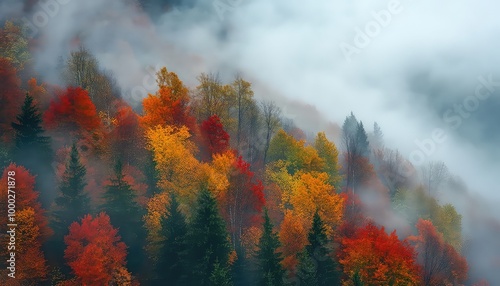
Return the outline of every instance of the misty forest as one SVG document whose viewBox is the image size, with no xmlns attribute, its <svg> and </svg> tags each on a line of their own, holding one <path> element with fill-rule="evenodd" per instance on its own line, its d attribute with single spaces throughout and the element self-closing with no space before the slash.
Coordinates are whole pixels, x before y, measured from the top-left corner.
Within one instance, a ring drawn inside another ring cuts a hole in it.
<svg viewBox="0 0 500 286">
<path fill-rule="evenodd" d="M 486 67 L 486 60 L 470 68 L 470 73 L 462 70 L 469 63 L 488 52 L 465 55 L 466 48 L 448 33 L 449 46 L 436 38 L 436 45 L 404 46 L 399 26 L 428 4 L 408 1 L 375 1 L 364 8 L 319 0 L 316 8 L 296 1 L 0 0 L 0 285 L 500 285 L 500 213 L 498 211 L 498 105 L 494 70 Z M 333 12 L 337 20 L 326 20 L 336 4 L 346 12 Z M 440 30 L 454 29 L 452 21 Z M 488 26 L 489 14 L 484 15 L 484 26 Z M 479 22 L 476 35 L 483 36 Z"/>
</svg>

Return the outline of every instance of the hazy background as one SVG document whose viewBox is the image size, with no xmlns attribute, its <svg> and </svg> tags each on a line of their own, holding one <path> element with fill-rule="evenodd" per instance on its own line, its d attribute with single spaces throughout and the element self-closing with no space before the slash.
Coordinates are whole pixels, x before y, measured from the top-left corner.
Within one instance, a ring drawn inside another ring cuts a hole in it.
<svg viewBox="0 0 500 286">
<path fill-rule="evenodd" d="M 154 83 L 150 70 L 160 64 L 177 73 L 190 88 L 197 86 L 196 77 L 202 72 L 219 72 L 222 79 L 230 81 L 237 71 L 253 84 L 256 98 L 274 99 L 284 108 L 284 114 L 294 119 L 299 126 L 312 132 L 333 127 L 331 123 L 341 125 L 346 115 L 353 111 L 370 133 L 374 120 L 381 126 L 387 146 L 399 149 L 406 158 L 418 147 L 415 142 L 430 138 L 435 127 L 444 129 L 448 137 L 426 160 L 444 160 L 452 173 L 460 175 L 470 190 L 468 194 L 449 191 L 439 200 L 453 202 L 464 216 L 464 237 L 476 239 L 475 254 L 467 258 L 478 275 L 500 285 L 499 261 L 493 261 L 500 251 L 498 239 L 500 212 L 500 188 L 497 182 L 500 174 L 500 87 L 453 131 L 443 119 L 443 114 L 469 96 L 473 96 L 480 76 L 500 81 L 500 22 L 498 18 L 500 3 L 492 0 L 458 1 L 403 0 L 399 1 L 338 1 L 318 0 L 313 3 L 295 0 L 141 1 L 67 0 L 50 16 L 48 24 L 34 34 L 38 46 L 33 60 L 42 80 L 60 84 L 57 68 L 70 52 L 83 44 L 99 59 L 101 66 L 113 72 L 127 100 L 133 105 L 140 104 L 139 96 L 130 94 L 133 88 L 143 87 L 150 92 Z M 339 46 L 343 43 L 353 45 L 358 29 L 364 30 L 366 25 L 375 18 L 372 13 L 387 9 L 391 2 L 398 3 L 402 11 L 392 15 L 389 24 L 363 48 L 348 61 Z M 32 21 L 34 14 L 44 9 L 34 1 L 19 1 L 1 0 L 0 5 L 0 19 L 23 16 Z M 482 220 L 485 224 L 477 224 L 473 218 Z"/>
</svg>

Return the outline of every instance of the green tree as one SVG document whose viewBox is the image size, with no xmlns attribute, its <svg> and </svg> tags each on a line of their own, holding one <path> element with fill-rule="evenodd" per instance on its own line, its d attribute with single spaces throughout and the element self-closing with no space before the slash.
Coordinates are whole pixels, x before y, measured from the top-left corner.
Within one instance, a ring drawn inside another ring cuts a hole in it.
<svg viewBox="0 0 500 286">
<path fill-rule="evenodd" d="M 209 285 L 211 276 L 217 263 L 222 267 L 227 266 L 231 249 L 224 220 L 219 213 L 217 203 L 215 199 L 207 189 L 203 189 L 199 195 L 197 208 L 193 219 L 189 227 L 188 235 L 189 249 L 189 253 L 188 266 L 192 269 L 192 273 L 190 273 L 189 282 L 194 285 Z"/>
<path fill-rule="evenodd" d="M 68 233 L 68 227 L 74 222 L 79 220 L 89 213 L 90 209 L 90 199 L 84 189 L 87 184 L 86 181 L 86 168 L 80 161 L 80 156 L 76 144 L 73 144 L 71 148 L 69 161 L 67 162 L 65 171 L 60 186 L 60 196 L 55 201 L 56 205 L 56 209 L 53 214 L 54 218 L 54 229 L 57 236 L 61 237 Z"/>
<path fill-rule="evenodd" d="M 33 173 L 38 176 L 36 188 L 41 191 L 44 205 L 46 205 L 56 197 L 52 190 L 54 174 L 51 164 L 53 157 L 53 153 L 50 144 L 50 137 L 43 136 L 44 130 L 41 125 L 42 123 L 42 116 L 37 105 L 35 103 L 33 97 L 27 94 L 24 101 L 20 114 L 16 118 L 18 122 L 12 122 L 11 125 L 15 131 L 14 148 L 13 153 L 15 161 L 20 165 L 24 166 Z"/>
<path fill-rule="evenodd" d="M 209 285 L 212 286 L 229 286 L 233 285 L 231 278 L 230 272 L 228 268 L 229 267 L 224 267 L 220 265 L 217 260 L 214 266 L 214 270 L 212 272 L 210 277 L 210 281 Z"/>
<path fill-rule="evenodd" d="M 175 285 L 179 285 L 182 277 L 186 272 L 183 263 L 185 258 L 187 246 L 186 240 L 188 229 L 185 216 L 180 211 L 178 202 L 175 194 L 171 194 L 170 198 L 170 202 L 167 208 L 167 214 L 161 219 L 162 233 L 164 238 L 161 242 L 160 250 L 161 252 L 156 270 L 160 279 L 163 283 Z"/>
<path fill-rule="evenodd" d="M 329 183 L 336 188 L 337 191 L 340 190 L 341 177 L 339 173 L 340 167 L 338 163 L 338 151 L 334 143 L 328 140 L 324 132 L 321 132 L 317 134 L 314 144 L 315 149 L 316 149 L 319 156 L 325 163 L 324 170 L 329 176 Z"/>
<path fill-rule="evenodd" d="M 337 270 L 337 265 L 330 255 L 330 251 L 327 246 L 329 242 L 326 233 L 325 226 L 318 212 L 316 212 L 313 218 L 313 221 L 311 229 L 308 235 L 308 239 L 309 243 L 306 247 L 305 254 L 300 262 L 301 265 L 306 265 L 311 264 L 309 260 L 313 260 L 316 267 L 314 272 L 309 271 L 315 275 L 314 279 L 317 284 L 315 285 L 340 285 L 340 275 Z M 299 267 L 299 269 L 308 269 L 308 267 Z M 307 278 L 311 274 L 305 275 Z"/>
<path fill-rule="evenodd" d="M 134 273 L 139 272 L 141 267 L 144 263 L 144 257 L 142 247 L 145 237 L 145 232 L 142 221 L 143 212 L 137 201 L 136 191 L 124 180 L 123 167 L 121 160 L 117 160 L 114 170 L 114 177 L 110 179 L 111 183 L 107 187 L 103 196 L 104 202 L 101 209 L 109 215 L 112 225 L 118 229 L 123 242 L 129 247 L 128 250 L 127 268 Z"/>
<path fill-rule="evenodd" d="M 285 271 L 282 267 L 281 262 L 282 260 L 281 253 L 276 250 L 280 247 L 280 244 L 277 233 L 273 232 L 273 226 L 268 215 L 267 209 L 266 208 L 264 215 L 263 233 L 259 241 L 259 248 L 256 254 L 257 258 L 260 278 L 259 285 L 272 285 L 276 286 L 285 284 L 283 280 Z"/>
</svg>

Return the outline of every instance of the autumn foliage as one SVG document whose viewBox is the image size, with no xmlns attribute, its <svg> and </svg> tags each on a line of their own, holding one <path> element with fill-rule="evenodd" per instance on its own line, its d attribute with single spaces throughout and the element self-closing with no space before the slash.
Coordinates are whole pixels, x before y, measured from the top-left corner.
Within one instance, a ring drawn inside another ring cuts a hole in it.
<svg viewBox="0 0 500 286">
<path fill-rule="evenodd" d="M 419 285 L 420 281 L 420 268 L 415 262 L 415 252 L 406 240 L 400 241 L 394 230 L 390 235 L 386 233 L 384 228 L 379 228 L 372 224 L 365 225 L 365 227 L 358 229 L 352 238 L 344 238 L 342 242 L 344 248 L 340 256 L 340 262 L 344 268 L 344 272 L 346 276 L 347 285 L 351 285 L 350 282 L 354 274 L 358 272 L 362 282 L 366 285 Z"/>
<path fill-rule="evenodd" d="M 108 285 L 113 278 L 115 270 L 124 267 L 127 253 L 126 248 L 128 247 L 122 242 L 120 242 L 120 236 L 118 236 L 118 230 L 111 225 L 109 217 L 105 213 L 101 213 L 94 218 L 90 215 L 85 216 L 80 223 L 74 222 L 70 227 L 69 235 L 65 236 L 64 240 L 67 246 L 65 253 L 65 257 L 69 265 L 82 284 L 87 285 Z"/>
<path fill-rule="evenodd" d="M 224 152 L 228 150 L 230 146 L 229 145 L 230 136 L 228 134 L 224 129 L 219 117 L 217 115 L 213 115 L 206 120 L 202 122 L 200 130 L 205 145 L 208 150 L 207 158 L 212 158 L 213 154 L 219 154 Z"/>
</svg>

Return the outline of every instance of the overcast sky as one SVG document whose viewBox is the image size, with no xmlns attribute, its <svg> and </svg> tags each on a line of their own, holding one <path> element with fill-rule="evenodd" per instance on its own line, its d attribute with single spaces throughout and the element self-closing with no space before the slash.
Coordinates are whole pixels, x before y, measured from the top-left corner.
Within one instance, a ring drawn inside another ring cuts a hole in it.
<svg viewBox="0 0 500 286">
<path fill-rule="evenodd" d="M 103 67 L 112 70 L 131 104 L 138 104 L 137 96 L 130 96 L 130 90 L 149 86 L 148 67 L 163 65 L 175 72 L 191 87 L 197 86 L 196 76 L 203 72 L 219 72 L 222 78 L 230 80 L 237 71 L 253 83 L 257 98 L 274 98 L 283 104 L 287 115 L 293 118 L 306 129 L 315 131 L 331 122 L 341 125 L 345 117 L 352 111 L 364 122 L 367 130 L 371 131 L 374 120 L 381 126 L 387 145 L 400 150 L 406 158 L 418 163 L 417 157 L 427 160 L 443 160 L 452 172 L 461 176 L 473 194 L 496 206 L 500 204 L 500 188 L 498 182 L 500 171 L 500 85 L 500 51 L 500 23 L 498 19 L 499 3 L 493 0 L 459 1 L 402 0 L 342 1 L 318 0 L 313 3 L 295 0 L 233 0 L 183 1 L 170 1 L 178 4 L 169 10 L 148 6 L 157 15 L 152 19 L 126 1 L 93 1 L 60 0 L 65 3 L 37 33 L 41 48 L 35 56 L 36 66 L 46 81 L 58 82 L 58 76 L 49 72 L 57 66 L 58 58 L 68 56 L 68 44 L 77 47 L 74 40 L 77 36 L 98 58 Z M 442 131 L 439 138 L 446 136 L 444 142 L 434 142 L 436 148 L 425 155 L 415 141 L 428 143 L 437 127 Z M 1 3 L 0 16 L 13 15 L 23 7 Z M 303 109 L 294 107 L 293 101 L 301 102 L 317 112 L 302 113 Z M 43 8 L 35 5 L 27 18 L 33 20 L 32 15 Z M 494 216 L 500 218 L 499 210 L 490 209 Z M 467 107 L 456 106 L 465 103 Z"/>
</svg>

